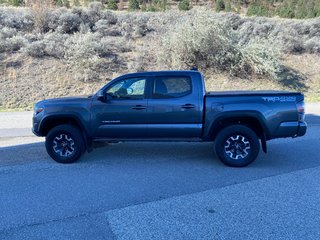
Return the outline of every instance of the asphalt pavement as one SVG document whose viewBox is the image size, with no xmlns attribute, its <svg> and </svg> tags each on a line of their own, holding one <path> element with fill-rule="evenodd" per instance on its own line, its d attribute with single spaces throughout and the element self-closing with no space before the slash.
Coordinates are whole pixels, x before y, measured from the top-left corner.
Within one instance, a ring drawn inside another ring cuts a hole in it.
<svg viewBox="0 0 320 240">
<path fill-rule="evenodd" d="M 301 138 L 276 140 L 268 142 L 268 154 L 261 153 L 253 164 L 245 168 L 232 168 L 223 166 L 214 154 L 212 143 L 119 143 L 96 149 L 91 154 L 85 154 L 77 163 L 69 165 L 58 164 L 49 158 L 45 150 L 43 138 L 32 137 L 30 129 L 32 113 L 0 113 L 0 239 L 320 239 L 320 109 L 316 103 L 309 109 L 307 118 L 309 125 L 307 135 Z"/>
</svg>

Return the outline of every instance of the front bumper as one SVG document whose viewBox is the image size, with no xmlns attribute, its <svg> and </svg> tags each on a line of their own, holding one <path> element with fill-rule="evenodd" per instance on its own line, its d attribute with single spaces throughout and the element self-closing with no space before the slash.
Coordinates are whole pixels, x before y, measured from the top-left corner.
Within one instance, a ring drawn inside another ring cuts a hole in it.
<svg viewBox="0 0 320 240">
<path fill-rule="evenodd" d="M 32 124 L 32 130 L 33 134 L 35 134 L 37 136 L 41 137 L 42 135 L 40 131 L 39 132 L 40 128 L 40 117 L 36 115 L 34 115 L 32 121 L 33 119 Z"/>
</svg>

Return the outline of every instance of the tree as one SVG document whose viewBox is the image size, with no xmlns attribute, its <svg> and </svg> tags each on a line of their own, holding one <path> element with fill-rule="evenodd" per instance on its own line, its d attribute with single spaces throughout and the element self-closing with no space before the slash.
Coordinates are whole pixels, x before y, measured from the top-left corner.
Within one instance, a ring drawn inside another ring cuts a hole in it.
<svg viewBox="0 0 320 240">
<path fill-rule="evenodd" d="M 224 0 L 217 0 L 216 5 L 216 11 L 219 12 L 225 10 L 225 5 Z"/>
<path fill-rule="evenodd" d="M 108 0 L 107 5 L 107 9 L 114 10 L 118 10 L 118 6 L 117 5 L 116 0 Z"/>
<path fill-rule="evenodd" d="M 139 2 L 138 0 L 129 0 L 129 10 L 134 10 L 132 11 L 140 9 Z"/>
<path fill-rule="evenodd" d="M 180 9 L 178 10 L 187 11 L 191 9 L 189 0 L 180 0 L 178 7 Z"/>
</svg>

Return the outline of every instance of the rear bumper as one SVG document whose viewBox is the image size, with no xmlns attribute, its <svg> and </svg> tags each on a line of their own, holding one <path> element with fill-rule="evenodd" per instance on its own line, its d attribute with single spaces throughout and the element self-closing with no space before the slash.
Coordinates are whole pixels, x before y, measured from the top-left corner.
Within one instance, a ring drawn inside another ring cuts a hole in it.
<svg viewBox="0 0 320 240">
<path fill-rule="evenodd" d="M 305 122 L 299 122 L 297 133 L 295 137 L 297 137 L 305 135 L 307 130 L 307 123 Z"/>
<path fill-rule="evenodd" d="M 307 129 L 307 125 L 306 122 L 294 121 L 296 122 L 282 122 L 278 128 L 277 132 L 276 130 L 276 134 L 275 138 L 292 137 L 297 137 L 305 135 Z"/>
</svg>

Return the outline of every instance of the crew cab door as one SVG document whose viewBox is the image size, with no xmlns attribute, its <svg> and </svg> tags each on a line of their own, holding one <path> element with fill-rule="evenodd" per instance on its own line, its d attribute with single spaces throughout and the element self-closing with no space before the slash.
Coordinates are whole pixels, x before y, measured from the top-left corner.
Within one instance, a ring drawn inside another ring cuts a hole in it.
<svg viewBox="0 0 320 240">
<path fill-rule="evenodd" d="M 187 138 L 200 138 L 202 127 L 202 102 L 200 99 L 199 89 L 195 85 L 190 76 L 176 76 L 161 76 L 153 78 L 153 82 L 151 98 L 148 103 L 149 123 L 149 132 L 151 137 L 158 138 L 170 138 L 174 139 Z"/>
<path fill-rule="evenodd" d="M 148 79 L 144 77 L 133 78 L 123 79 L 116 81 L 111 85 L 105 89 L 106 101 L 94 100 L 92 107 L 92 117 L 94 124 L 94 137 L 103 138 L 112 138 L 116 139 L 119 138 L 123 139 L 128 138 L 143 138 L 147 136 L 147 109 L 148 101 L 145 97 Z"/>
</svg>

